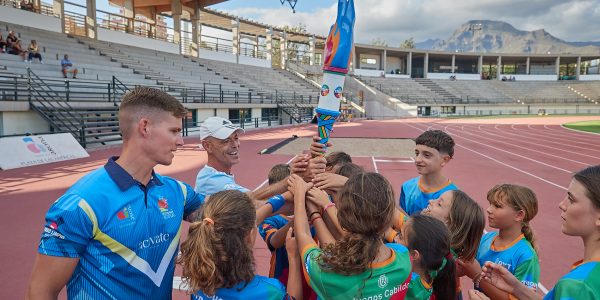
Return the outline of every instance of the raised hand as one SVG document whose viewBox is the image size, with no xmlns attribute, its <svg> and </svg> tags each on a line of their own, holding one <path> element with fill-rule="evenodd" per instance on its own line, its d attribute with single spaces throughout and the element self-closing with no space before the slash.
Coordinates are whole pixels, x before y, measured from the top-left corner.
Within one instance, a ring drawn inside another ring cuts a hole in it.
<svg viewBox="0 0 600 300">
<path fill-rule="evenodd" d="M 338 192 L 337 191 L 347 182 L 348 178 L 344 176 L 332 173 L 328 173 L 324 173 L 316 174 L 313 180 L 315 187 L 325 190 L 325 189 Z"/>
<path fill-rule="evenodd" d="M 288 181 L 288 190 L 295 195 L 303 195 L 313 186 L 312 182 L 308 183 L 304 181 L 301 177 L 295 174 L 293 174 L 289 176 Z"/>
<path fill-rule="evenodd" d="M 348 67 L 350 62 L 353 45 L 353 30 L 355 19 L 354 0 L 338 0 L 338 7 L 336 21 L 331 27 L 325 44 L 324 55 L 325 58 L 323 70 L 346 74 L 348 71 Z"/>
<path fill-rule="evenodd" d="M 308 203 L 313 203 L 319 207 L 322 208 L 331 202 L 330 201 L 328 195 L 323 191 L 317 188 L 313 187 L 308 191 L 307 196 L 308 201 L 307 204 L 308 206 Z"/>
</svg>

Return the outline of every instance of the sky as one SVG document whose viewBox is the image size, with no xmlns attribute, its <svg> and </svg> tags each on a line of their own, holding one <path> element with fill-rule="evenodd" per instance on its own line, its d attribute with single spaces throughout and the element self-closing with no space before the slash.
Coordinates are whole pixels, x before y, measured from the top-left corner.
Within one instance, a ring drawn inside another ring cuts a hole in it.
<svg viewBox="0 0 600 300">
<path fill-rule="evenodd" d="M 519 30 L 531 30 L 544 29 L 553 35 L 567 41 L 600 41 L 600 0 L 453 0 L 355 0 L 356 12 L 355 41 L 359 43 L 370 43 L 377 38 L 384 39 L 391 46 L 396 46 L 406 39 L 413 38 L 417 43 L 430 38 L 447 38 L 461 25 L 470 20 L 492 20 L 508 22 Z M 264 23 L 279 26 L 305 24 L 309 32 L 326 35 L 331 24 L 335 21 L 337 0 L 297 0 L 296 13 L 293 13 L 287 2 L 283 6 L 279 0 L 230 0 L 210 7 Z"/>
</svg>

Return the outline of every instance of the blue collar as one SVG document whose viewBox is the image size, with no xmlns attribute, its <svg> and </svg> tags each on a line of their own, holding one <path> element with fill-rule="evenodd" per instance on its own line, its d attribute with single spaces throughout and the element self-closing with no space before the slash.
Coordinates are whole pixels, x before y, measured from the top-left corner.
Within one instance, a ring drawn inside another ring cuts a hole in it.
<svg viewBox="0 0 600 300">
<path fill-rule="evenodd" d="M 105 169 L 114 182 L 118 185 L 121 190 L 124 191 L 135 185 L 141 184 L 136 180 L 124 169 L 120 165 L 115 162 L 120 157 L 115 156 L 108 159 L 108 162 L 104 166 Z M 156 173 L 152 169 L 152 173 L 150 181 L 148 185 L 152 184 L 159 185 L 163 185 Z"/>
</svg>

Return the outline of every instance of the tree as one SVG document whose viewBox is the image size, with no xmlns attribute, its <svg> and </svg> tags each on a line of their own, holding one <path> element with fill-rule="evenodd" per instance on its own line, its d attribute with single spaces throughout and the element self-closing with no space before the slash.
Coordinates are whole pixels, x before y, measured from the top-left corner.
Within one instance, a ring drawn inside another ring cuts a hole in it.
<svg viewBox="0 0 600 300">
<path fill-rule="evenodd" d="M 410 38 L 405 40 L 400 44 L 400 48 L 409 49 L 413 49 L 415 48 L 415 44 L 414 39 L 413 37 Z"/>
<path fill-rule="evenodd" d="M 387 41 L 379 37 L 378 37 L 374 39 L 373 40 L 371 44 L 373 45 L 376 46 L 388 47 L 388 45 Z"/>
</svg>

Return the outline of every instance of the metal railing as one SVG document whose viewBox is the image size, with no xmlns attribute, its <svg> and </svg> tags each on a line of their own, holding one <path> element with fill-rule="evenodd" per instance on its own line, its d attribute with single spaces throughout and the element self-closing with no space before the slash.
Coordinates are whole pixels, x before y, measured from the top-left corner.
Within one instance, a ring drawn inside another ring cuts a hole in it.
<svg viewBox="0 0 600 300">
<path fill-rule="evenodd" d="M 224 39 L 212 36 L 202 35 L 201 40 L 199 47 L 200 48 L 218 52 L 233 53 L 233 40 Z"/>
<path fill-rule="evenodd" d="M 83 36 L 86 36 L 86 17 L 85 15 L 65 10 L 64 14 L 65 22 L 65 33 L 68 34 Z"/>
<path fill-rule="evenodd" d="M 430 97 L 423 95 L 416 96 L 406 95 L 406 89 L 402 88 L 394 88 L 387 86 L 385 86 L 381 83 L 375 82 L 364 77 L 356 77 L 361 81 L 375 88 L 388 95 L 408 104 L 511 104 L 511 103 L 520 105 L 533 104 L 591 104 L 590 101 L 584 99 L 570 98 L 545 98 L 525 96 L 514 99 L 511 97 L 485 97 L 485 98 L 474 96 L 455 96 L 457 99 L 453 99 L 441 97 Z"/>
<path fill-rule="evenodd" d="M 274 104 L 283 100 L 303 105 L 314 106 L 318 103 L 318 97 L 315 95 L 299 94 L 294 91 L 244 91 L 224 89 L 220 84 L 203 83 L 202 87 L 198 88 L 178 87 L 159 85 L 149 86 L 167 92 L 183 103 L 238 103 L 261 104 Z M 119 102 L 125 92 L 140 85 L 121 82 L 116 76 L 110 81 L 88 81 L 51 78 L 45 78 L 41 79 L 50 90 L 63 101 L 70 102 Z M 31 94 L 28 88 L 28 79 L 22 76 L 0 75 L 0 101 L 23 101 L 29 99 Z"/>
<path fill-rule="evenodd" d="M 244 56 L 247 56 L 257 58 L 266 59 L 266 46 L 264 45 L 257 45 L 252 43 L 240 42 L 240 54 Z"/>
<path fill-rule="evenodd" d="M 22 7 L 19 0 L 0 0 L 0 5 L 11 7 L 24 10 L 29 11 L 40 14 L 59 18 L 60 16 L 59 14 L 55 14 L 53 10 L 53 6 L 51 4 L 45 3 L 40 2 L 40 7 L 33 6 L 32 8 L 26 7 Z"/>
</svg>

